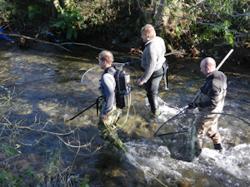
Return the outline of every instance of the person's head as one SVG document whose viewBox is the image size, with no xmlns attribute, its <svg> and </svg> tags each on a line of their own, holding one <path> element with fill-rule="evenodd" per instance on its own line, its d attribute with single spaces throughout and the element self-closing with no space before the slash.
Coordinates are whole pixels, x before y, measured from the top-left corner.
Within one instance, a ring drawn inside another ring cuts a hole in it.
<svg viewBox="0 0 250 187">
<path fill-rule="evenodd" d="M 100 67 L 103 69 L 105 69 L 111 66 L 112 66 L 112 64 L 114 60 L 113 54 L 109 51 L 108 50 L 104 50 L 100 52 L 98 58 Z"/>
<path fill-rule="evenodd" d="M 141 37 L 144 43 L 145 42 L 152 40 L 155 36 L 156 38 L 156 32 L 154 28 L 151 24 L 146 24 L 145 26 L 141 28 Z"/>
<path fill-rule="evenodd" d="M 203 59 L 200 64 L 200 68 L 202 73 L 207 76 L 207 75 L 216 70 L 216 62 L 213 58 L 209 57 L 207 57 Z"/>
</svg>

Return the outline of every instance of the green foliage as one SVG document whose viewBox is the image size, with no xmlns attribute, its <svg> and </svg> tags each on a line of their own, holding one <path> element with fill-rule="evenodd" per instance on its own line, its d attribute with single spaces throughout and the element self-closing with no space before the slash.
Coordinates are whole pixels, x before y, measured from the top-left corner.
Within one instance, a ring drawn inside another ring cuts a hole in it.
<svg viewBox="0 0 250 187">
<path fill-rule="evenodd" d="M 226 20 L 222 23 L 219 22 L 215 24 L 208 24 L 204 26 L 204 25 L 201 26 L 203 30 L 200 35 L 198 37 L 200 41 L 208 41 L 206 42 L 212 41 L 217 38 L 220 38 L 225 40 L 226 42 L 232 46 L 234 45 L 234 36 L 233 32 L 228 28 L 231 26 L 231 22 L 227 20 Z"/>
<path fill-rule="evenodd" d="M 123 36 L 130 39 L 131 35 L 137 35 L 140 31 L 141 26 L 147 23 L 151 23 L 156 26 L 158 33 L 161 33 L 174 48 L 180 48 L 182 44 L 188 47 L 198 45 L 204 43 L 218 41 L 223 44 L 240 45 L 243 36 L 245 39 L 249 29 L 249 0 L 207 0 L 203 1 L 197 0 L 188 1 L 170 0 L 156 0 L 152 1 L 146 0 L 139 1 L 111 0 L 46 0 L 28 1 L 12 0 L 14 1 L 0 0 L 0 21 L 8 22 L 9 21 L 21 30 L 25 30 L 27 28 L 33 32 L 41 32 L 45 28 L 60 34 L 60 36 L 69 40 L 78 39 L 78 32 L 95 35 L 95 32 L 105 35 L 113 35 L 108 38 Z"/>
<path fill-rule="evenodd" d="M 18 151 L 14 148 L 11 146 L 7 144 L 1 144 L 0 148 L 1 152 L 3 152 L 7 157 L 11 157 L 17 155 L 18 153 Z"/>
<path fill-rule="evenodd" d="M 232 14 L 233 10 L 233 5 L 235 1 L 236 0 L 208 0 L 204 2 L 206 3 L 205 4 L 208 8 L 207 10 L 210 12 L 217 14 L 223 14 L 227 15 L 228 14 Z"/>
<path fill-rule="evenodd" d="M 249 12 L 249 6 L 247 6 L 247 0 L 238 1 L 232 0 L 217 0 L 197 1 L 199 0 L 189 1 L 168 0 L 164 2 L 164 10 L 162 16 L 162 20 L 165 32 L 165 36 L 169 43 L 172 43 L 172 47 L 177 48 L 181 47 L 180 44 L 187 46 L 194 46 L 207 43 L 212 43 L 216 44 L 216 42 L 221 45 L 232 45 L 230 46 L 239 45 L 237 42 L 237 37 L 242 36 L 246 36 L 249 19 L 249 13 L 248 15 L 245 13 Z M 160 4 L 156 9 L 160 11 Z M 158 0 L 157 2 L 163 2 Z M 157 20 L 154 21 L 157 23 Z"/>
<path fill-rule="evenodd" d="M 59 0 L 54 0 L 53 3 L 56 9 L 58 14 L 56 18 L 52 21 L 50 27 L 60 31 L 65 34 L 66 39 L 76 39 L 79 31 L 89 28 L 94 28 L 100 25 L 104 25 L 108 23 L 112 20 L 116 18 L 114 8 L 113 10 L 112 5 L 107 2 L 103 2 L 98 0 L 80 1 L 79 2 L 71 0 L 65 0 L 63 5 Z"/>
<path fill-rule="evenodd" d="M 28 9 L 27 15 L 28 13 L 28 19 L 31 21 L 36 19 L 40 19 L 38 18 L 42 16 L 42 14 L 43 14 L 41 9 L 39 5 L 35 4 L 33 5 L 29 5 L 27 9 Z"/>
<path fill-rule="evenodd" d="M 34 2 L 35 1 L 21 1 L 15 0 L 11 1 L 7 0 L 0 0 L 1 2 L 0 11 L 0 21 L 3 16 L 4 16 L 5 22 L 7 22 L 10 30 L 17 30 L 20 32 L 24 32 L 28 30 L 35 33 L 36 31 L 41 29 L 42 26 L 46 24 L 46 21 L 49 20 L 50 15 L 51 17 L 50 2 L 47 1 L 49 0 L 38 0 Z M 1 12 L 1 11 L 2 7 L 4 11 L 4 13 Z"/>
<path fill-rule="evenodd" d="M 65 10 L 61 13 L 58 15 L 57 19 L 53 20 L 51 25 L 52 29 L 54 26 L 56 29 L 66 33 L 66 39 L 76 39 L 77 37 L 77 30 L 81 29 L 82 27 L 83 22 L 83 18 L 81 17 L 80 12 L 78 9 L 68 9 L 70 10 Z"/>
<path fill-rule="evenodd" d="M 11 4 L 7 2 L 5 1 L 7 0 L 0 0 L 0 24 L 1 26 L 1 22 L 8 22 L 10 18 L 11 14 L 11 12 L 13 8 L 12 4 Z"/>
<path fill-rule="evenodd" d="M 5 170 L 1 170 L 0 173 L 0 186 L 11 187 L 20 187 L 24 185 L 24 182 L 18 177 L 17 177 L 10 172 Z"/>
<path fill-rule="evenodd" d="M 6 169 L 2 169 L 0 172 L 0 186 L 9 187 L 16 187 L 31 186 L 29 185 L 33 184 L 32 181 L 35 182 L 37 178 L 35 175 L 33 170 L 32 169 L 28 169 L 25 171 L 14 173 Z M 27 184 L 27 180 L 26 182 L 27 177 L 30 178 L 30 181 L 28 182 L 32 182 L 29 184 Z"/>
<path fill-rule="evenodd" d="M 34 179 L 35 175 L 35 171 L 34 173 L 33 169 L 29 168 L 25 170 L 24 175 L 24 176 L 33 177 Z"/>
<path fill-rule="evenodd" d="M 56 175 L 60 169 L 60 152 L 57 150 L 56 150 L 52 152 L 48 152 L 49 159 L 46 166 L 46 172 L 49 177 L 52 177 Z"/>
<path fill-rule="evenodd" d="M 78 31 L 85 29 L 88 27 L 92 27 L 92 28 L 98 25 L 104 24 L 111 20 L 109 15 L 112 14 L 112 9 L 110 9 L 109 5 L 105 4 L 98 0 L 86 1 L 79 1 L 79 2 L 71 0 L 65 0 L 63 5 L 59 0 L 54 0 L 53 2 L 54 6 L 56 9 L 58 14 L 56 18 L 51 22 L 51 27 L 56 29 L 64 33 L 65 33 L 66 39 L 76 39 L 77 37 Z M 105 8 L 102 6 L 106 6 Z"/>
<path fill-rule="evenodd" d="M 213 41 L 214 39 L 219 38 L 224 39 L 228 44 L 233 45 L 234 43 L 234 35 L 230 28 L 232 20 L 231 21 L 230 16 L 233 12 L 233 1 L 231 0 L 210 0 L 205 2 L 207 3 L 205 5 L 210 8 L 209 9 L 203 10 L 201 14 L 204 18 L 209 18 L 209 22 L 205 28 L 203 33 L 202 34 L 204 37 L 205 35 L 204 40 L 209 41 L 209 40 Z"/>
<path fill-rule="evenodd" d="M 88 175 L 83 176 L 85 177 L 80 181 L 80 187 L 90 187 L 89 184 L 90 180 Z"/>
</svg>

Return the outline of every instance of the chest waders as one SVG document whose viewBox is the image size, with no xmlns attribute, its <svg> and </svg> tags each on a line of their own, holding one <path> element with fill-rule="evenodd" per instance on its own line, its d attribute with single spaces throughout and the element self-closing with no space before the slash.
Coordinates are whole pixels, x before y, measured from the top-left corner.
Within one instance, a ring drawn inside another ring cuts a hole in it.
<svg viewBox="0 0 250 187">
<path fill-rule="evenodd" d="M 117 128 L 116 124 L 119 119 L 120 113 L 121 115 L 121 110 L 115 107 L 107 114 L 107 118 L 105 119 L 103 119 L 100 117 L 98 125 L 98 129 L 100 130 L 100 136 L 105 140 L 106 140 L 112 144 L 119 149 L 126 151 L 126 149 L 123 143 L 119 137 L 117 133 Z M 102 111 L 102 109 L 105 105 L 105 102 L 103 98 L 101 98 L 100 100 L 99 98 L 99 102 L 98 106 L 99 108 L 98 110 Z"/>
<path fill-rule="evenodd" d="M 164 74 L 163 73 L 164 85 L 164 90 L 169 90 L 169 86 L 168 82 L 169 84 L 168 73 L 168 69 L 169 67 L 167 61 L 163 64 L 163 68 Z"/>
</svg>

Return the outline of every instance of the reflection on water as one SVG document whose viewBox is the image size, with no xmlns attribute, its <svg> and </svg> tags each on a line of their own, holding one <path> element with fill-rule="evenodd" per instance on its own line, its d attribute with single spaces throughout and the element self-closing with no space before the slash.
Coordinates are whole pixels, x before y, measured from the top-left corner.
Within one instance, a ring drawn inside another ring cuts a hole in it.
<svg viewBox="0 0 250 187">
<path fill-rule="evenodd" d="M 15 140 L 21 139 L 17 143 L 19 152 L 30 156 L 17 157 L 13 164 L 22 159 L 28 162 L 38 162 L 47 164 L 39 164 L 33 168 L 33 163 L 29 165 L 41 179 L 44 173 L 48 176 L 52 175 L 52 180 L 58 180 L 53 177 L 61 175 L 62 169 L 71 180 L 85 179 L 93 186 L 178 186 L 250 186 L 250 162 L 249 158 L 250 150 L 250 133 L 249 116 L 250 107 L 249 76 L 240 74 L 236 76 L 227 71 L 228 79 L 228 92 L 224 110 L 225 114 L 221 116 L 219 123 L 219 130 L 223 137 L 223 143 L 226 149 L 223 155 L 213 150 L 210 140 L 206 138 L 206 147 L 198 157 L 194 157 L 192 145 L 188 147 L 188 143 L 192 143 L 192 128 L 194 117 L 180 119 L 183 115 L 167 123 L 166 130 L 170 134 L 164 143 L 160 138 L 152 137 L 159 126 L 177 113 L 192 99 L 197 88 L 203 80 L 198 73 L 191 76 L 188 70 L 175 73 L 170 76 L 170 91 L 160 91 L 161 101 L 161 110 L 165 111 L 159 120 L 152 120 L 148 117 L 150 112 L 145 102 L 145 92 L 134 84 L 140 72 L 132 67 L 128 67 L 133 84 L 132 93 L 133 106 L 129 113 L 128 123 L 122 127 L 128 151 L 125 155 L 107 147 L 99 136 L 96 126 L 98 118 L 94 107 L 70 122 L 64 123 L 63 115 L 72 116 L 92 103 L 96 96 L 88 92 L 88 88 L 80 83 L 82 75 L 96 63 L 97 51 L 83 51 L 82 57 L 72 57 L 62 54 L 45 53 L 34 51 L 22 51 L 18 49 L 0 50 L 0 85 L 1 102 L 4 97 L 5 101 L 0 110 L 1 118 L 1 124 L 6 124 L 6 118 L 13 125 L 27 126 L 36 130 L 31 132 L 26 128 L 22 133 L 16 130 L 14 134 L 9 126 L 1 126 L 1 137 L 4 143 L 8 142 L 10 134 Z M 6 155 L 1 155 L 1 159 L 6 159 Z M 72 170 L 63 170 L 69 166 Z M 81 148 L 76 146 L 87 144 Z M 75 181 L 75 186 L 81 185 Z M 48 134 L 48 130 L 55 133 Z M 192 64 L 197 68 L 197 64 Z M 0 151 L 4 148 L 0 146 Z"/>
</svg>

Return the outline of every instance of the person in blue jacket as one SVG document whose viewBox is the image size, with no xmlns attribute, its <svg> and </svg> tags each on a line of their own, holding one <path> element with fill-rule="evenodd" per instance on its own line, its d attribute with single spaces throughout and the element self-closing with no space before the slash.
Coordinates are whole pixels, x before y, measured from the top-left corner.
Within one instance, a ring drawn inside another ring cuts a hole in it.
<svg viewBox="0 0 250 187">
<path fill-rule="evenodd" d="M 116 107 L 116 99 L 115 94 L 116 82 L 114 76 L 116 69 L 112 66 L 113 64 L 114 59 L 113 55 L 110 51 L 104 50 L 103 51 L 99 53 L 99 66 L 104 70 L 101 77 L 100 82 L 100 88 L 102 96 L 100 118 L 98 126 L 101 132 L 101 137 L 102 137 L 106 140 L 107 140 L 118 148 L 121 149 L 125 150 L 124 144 L 123 143 L 120 139 L 117 134 L 116 124 L 121 113 L 121 110 Z"/>
</svg>

